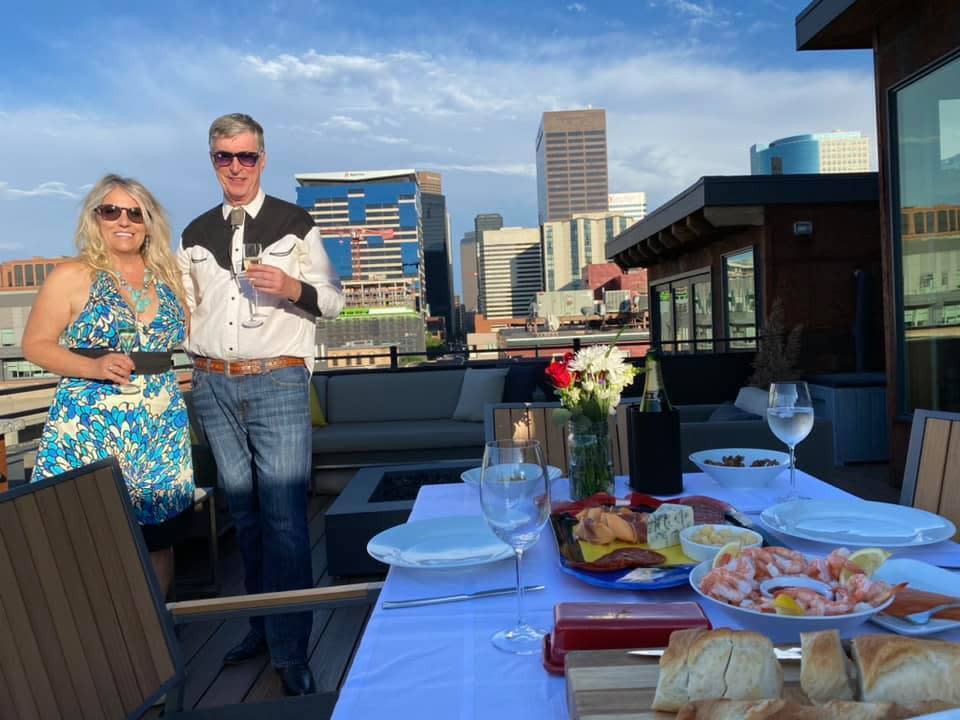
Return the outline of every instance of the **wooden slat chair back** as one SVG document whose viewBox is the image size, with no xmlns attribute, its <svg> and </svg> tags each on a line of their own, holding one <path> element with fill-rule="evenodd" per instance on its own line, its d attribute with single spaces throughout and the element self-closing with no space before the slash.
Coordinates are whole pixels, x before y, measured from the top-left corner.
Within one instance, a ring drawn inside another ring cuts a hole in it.
<svg viewBox="0 0 960 720">
<path fill-rule="evenodd" d="M 0 720 L 118 719 L 140 717 L 161 695 L 167 694 L 165 718 L 254 718 L 329 717 L 336 696 L 330 693 L 182 714 L 184 667 L 173 629 L 175 623 L 306 610 L 319 606 L 370 603 L 383 584 L 371 583 L 163 604 L 142 535 L 136 524 L 119 466 L 113 458 L 0 494 Z"/>
<path fill-rule="evenodd" d="M 111 719 L 137 716 L 182 677 L 183 668 L 176 651 L 172 622 L 157 598 L 158 593 L 140 533 L 132 521 L 119 470 L 112 460 L 0 495 L 0 709 L 0 716 L 23 720 L 64 718 Z"/>
<path fill-rule="evenodd" d="M 960 413 L 917 410 L 914 415 L 901 496 L 901 504 L 909 505 L 941 515 L 960 527 Z"/>
<path fill-rule="evenodd" d="M 527 403 L 504 403 L 487 405 L 485 416 L 485 433 L 487 441 L 507 439 L 538 439 L 544 449 L 547 464 L 560 468 L 566 474 L 568 470 L 567 437 L 567 427 L 554 424 L 551 415 L 553 410 L 560 407 L 560 402 L 531 402 Z M 612 415 L 609 420 L 610 429 L 611 451 L 615 475 L 629 475 L 626 409 L 633 400 L 625 400 L 618 406 L 616 415 Z"/>
</svg>

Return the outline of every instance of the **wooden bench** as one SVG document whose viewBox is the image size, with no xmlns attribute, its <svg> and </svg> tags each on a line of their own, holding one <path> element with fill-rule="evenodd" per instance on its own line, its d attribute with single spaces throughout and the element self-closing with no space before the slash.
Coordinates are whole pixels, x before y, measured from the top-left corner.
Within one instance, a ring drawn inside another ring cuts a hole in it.
<svg viewBox="0 0 960 720">
<path fill-rule="evenodd" d="M 916 409 L 914 414 L 900 503 L 939 514 L 960 527 L 960 414 Z"/>
</svg>

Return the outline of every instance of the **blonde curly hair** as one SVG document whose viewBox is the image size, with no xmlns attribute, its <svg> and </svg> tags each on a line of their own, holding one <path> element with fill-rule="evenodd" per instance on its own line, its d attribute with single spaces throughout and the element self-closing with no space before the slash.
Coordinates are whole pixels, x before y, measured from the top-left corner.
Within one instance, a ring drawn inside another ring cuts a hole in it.
<svg viewBox="0 0 960 720">
<path fill-rule="evenodd" d="M 135 199 L 143 212 L 146 235 L 141 251 L 145 265 L 153 275 L 171 289 L 182 306 L 186 307 L 185 292 L 178 264 L 171 248 L 171 229 L 163 209 L 152 193 L 136 180 L 109 173 L 98 181 L 84 198 L 75 236 L 79 260 L 95 271 L 102 271 L 118 278 L 118 273 L 112 264 L 106 242 L 101 234 L 96 209 L 114 189 L 121 189 Z"/>
</svg>

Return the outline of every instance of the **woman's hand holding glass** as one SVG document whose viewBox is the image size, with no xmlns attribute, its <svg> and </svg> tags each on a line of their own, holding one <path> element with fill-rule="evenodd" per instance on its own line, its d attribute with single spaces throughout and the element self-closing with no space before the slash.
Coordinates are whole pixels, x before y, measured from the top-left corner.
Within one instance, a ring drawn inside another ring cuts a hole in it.
<svg viewBox="0 0 960 720">
<path fill-rule="evenodd" d="M 131 355 L 139 345 L 139 334 L 137 328 L 136 323 L 124 323 L 117 327 L 117 333 L 120 347 L 130 364 L 134 365 Z M 120 391 L 124 394 L 134 394 L 140 391 L 139 387 L 130 381 L 130 375 L 128 372 L 126 382 L 120 385 Z M 131 367 L 131 372 L 135 368 Z"/>
<path fill-rule="evenodd" d="M 117 353 L 112 353 L 95 359 L 96 370 L 94 372 L 94 377 L 100 379 L 120 385 L 125 385 L 130 383 L 130 379 L 135 367 L 135 363 L 128 355 Z"/>
<path fill-rule="evenodd" d="M 492 531 L 515 550 L 518 608 L 517 624 L 513 628 L 497 632 L 492 638 L 493 644 L 500 649 L 517 654 L 529 654 L 541 652 L 545 631 L 531 626 L 524 620 L 523 605 L 523 585 L 521 581 L 520 568 L 523 552 L 536 543 L 549 516 L 550 508 L 550 485 L 542 448 L 536 440 L 522 441 L 496 441 L 486 443 L 482 467 L 480 486 L 480 497 L 483 514 Z"/>
</svg>

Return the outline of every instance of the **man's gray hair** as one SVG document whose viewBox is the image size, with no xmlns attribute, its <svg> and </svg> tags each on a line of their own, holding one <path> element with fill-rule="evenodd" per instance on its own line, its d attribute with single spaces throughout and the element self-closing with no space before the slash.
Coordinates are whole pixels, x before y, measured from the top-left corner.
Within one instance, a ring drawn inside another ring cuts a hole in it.
<svg viewBox="0 0 960 720">
<path fill-rule="evenodd" d="M 255 134 L 257 138 L 259 152 L 263 152 L 265 148 L 263 127 L 249 115 L 240 113 L 232 113 L 217 118 L 211 125 L 209 131 L 209 142 L 210 150 L 213 151 L 216 138 L 230 138 L 248 132 Z"/>
</svg>

